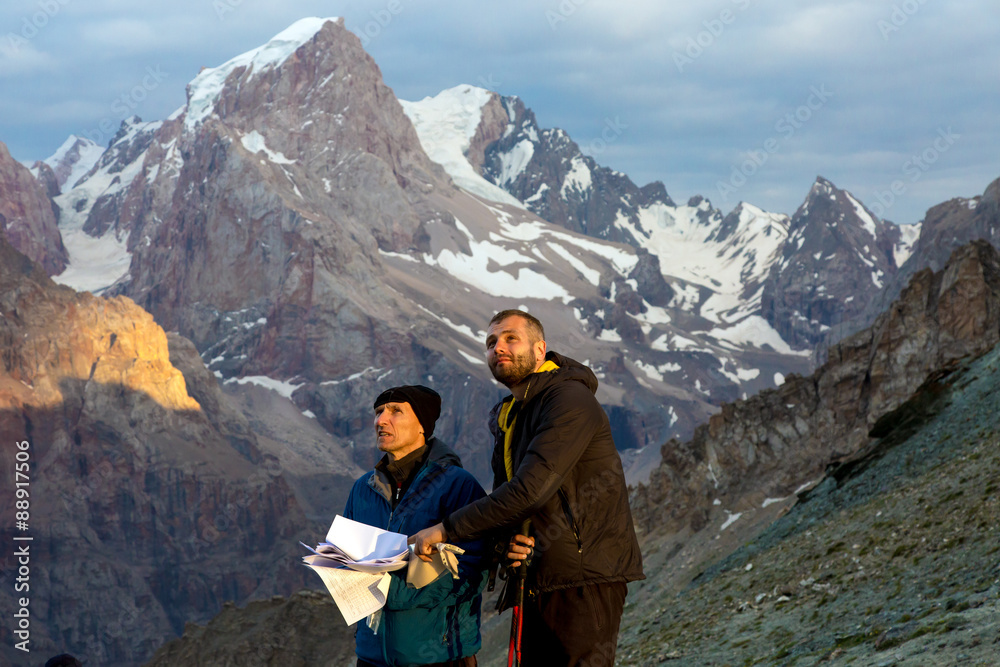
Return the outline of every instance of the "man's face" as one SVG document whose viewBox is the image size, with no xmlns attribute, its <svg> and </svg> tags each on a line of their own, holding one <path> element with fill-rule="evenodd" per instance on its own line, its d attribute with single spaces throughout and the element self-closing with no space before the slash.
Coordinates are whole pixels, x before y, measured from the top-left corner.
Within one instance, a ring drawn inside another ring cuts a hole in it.
<svg viewBox="0 0 1000 667">
<path fill-rule="evenodd" d="M 424 444 L 423 428 L 408 402 L 388 402 L 379 406 L 375 410 L 374 424 L 376 432 L 376 442 L 378 449 L 389 454 L 393 460 L 397 460 L 418 449 Z"/>
<path fill-rule="evenodd" d="M 536 370 L 543 363 L 546 347 L 544 341 L 534 340 L 527 322 L 523 317 L 511 316 L 491 325 L 486 340 L 487 362 L 492 373 L 496 380 L 509 387 L 514 386 Z"/>
</svg>

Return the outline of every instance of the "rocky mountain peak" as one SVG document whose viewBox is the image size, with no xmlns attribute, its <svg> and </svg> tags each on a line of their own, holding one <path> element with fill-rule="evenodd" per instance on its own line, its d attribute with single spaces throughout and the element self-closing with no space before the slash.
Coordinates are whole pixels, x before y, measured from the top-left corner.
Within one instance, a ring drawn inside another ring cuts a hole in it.
<svg viewBox="0 0 1000 667">
<path fill-rule="evenodd" d="M 1000 178 L 989 184 L 982 195 L 970 197 L 957 197 L 939 204 L 929 209 L 920 224 L 896 228 L 902 236 L 897 245 L 897 259 L 903 259 L 896 273 L 879 296 L 858 319 L 859 326 L 871 324 L 883 308 L 884 302 L 897 297 L 919 270 L 927 268 L 937 271 L 942 269 L 956 249 L 974 240 L 982 239 L 1000 248 L 1000 208 L 997 204 L 997 199 L 1000 194 Z"/>
<path fill-rule="evenodd" d="M 642 244 L 628 228 L 617 223 L 622 216 L 633 226 L 637 226 L 641 209 L 656 205 L 674 206 L 663 183 L 655 182 L 639 188 L 625 174 L 599 165 L 586 151 L 599 154 L 625 130 L 619 118 L 609 118 L 593 140 L 582 148 L 561 129 L 541 129 L 533 112 L 517 97 L 502 97 L 501 101 L 507 117 L 501 117 L 495 104 L 491 111 L 488 136 L 499 136 L 483 153 L 481 172 L 486 179 L 505 190 L 542 218 L 575 231 L 599 238 L 638 245 Z"/>
<path fill-rule="evenodd" d="M 237 310 L 272 290 L 282 267 L 249 271 L 250 284 L 224 274 L 210 286 L 198 278 L 189 286 L 172 286 L 165 301 L 162 281 L 147 276 L 151 263 L 174 265 L 173 271 L 183 275 L 192 257 L 152 258 L 170 254 L 176 233 L 199 236 L 198 252 L 232 255 L 220 264 L 215 257 L 207 265 L 228 266 L 241 263 L 237 256 L 255 257 L 254 262 L 269 262 L 283 256 L 289 240 L 269 235 L 333 218 L 352 221 L 354 242 L 365 245 L 361 254 L 372 258 L 378 247 L 392 251 L 407 250 L 419 242 L 418 226 L 429 213 L 420 203 L 435 186 L 447 187 L 446 176 L 423 152 L 410 122 L 356 36 L 345 29 L 342 20 L 303 19 L 261 46 L 214 68 L 204 70 L 188 85 L 188 104 L 164 122 L 145 123 L 131 118 L 89 178 L 65 197 L 64 208 L 73 211 L 75 224 L 91 235 L 102 235 L 113 227 L 118 238 L 127 238 L 132 259 L 131 284 L 116 289 L 134 295 L 167 321 L 189 287 L 190 296 Z M 276 204 L 286 222 L 251 230 L 262 222 L 233 212 L 247 210 L 237 200 L 262 195 L 261 188 L 269 192 L 260 203 L 266 211 Z M 230 232 L 250 245 L 242 248 L 204 242 L 204 235 L 217 233 L 204 226 L 206 214 L 237 227 Z M 311 262 L 311 252 L 292 252 L 297 262 Z M 222 302 L 203 293 L 228 291 Z M 205 174 L 211 172 L 215 186 L 207 190 Z M 197 197 L 174 197 L 177 192 L 197 192 Z"/>
<path fill-rule="evenodd" d="M 899 229 L 878 219 L 854 196 L 822 177 L 817 178 L 805 200 L 788 222 L 788 240 L 782 251 L 780 260 L 772 267 L 762 300 L 765 318 L 793 345 L 816 346 L 830 329 L 859 315 L 880 292 L 898 268 L 895 261 L 900 234 Z"/>
<path fill-rule="evenodd" d="M 485 89 L 469 85 L 459 85 L 417 102 L 400 101 L 404 110 L 417 131 L 422 148 L 433 161 L 443 167 L 455 184 L 467 191 L 483 198 L 518 208 L 524 208 L 523 204 L 504 190 L 482 177 L 484 153 L 487 147 L 502 137 L 507 128 L 507 115 L 498 95 Z"/>
<path fill-rule="evenodd" d="M 927 266 L 939 270 L 955 248 L 977 238 L 985 239 L 995 244 L 1000 243 L 1000 178 L 988 185 L 982 195 L 969 198 L 959 196 L 928 209 L 922 224 L 920 237 L 914 245 L 912 253 L 916 256 L 912 266 L 907 267 L 906 274 L 911 275 L 918 267 Z"/>
<path fill-rule="evenodd" d="M 992 215 L 996 216 L 1000 210 L 1000 177 L 989 184 L 983 194 L 979 199 L 979 203 L 977 208 L 981 208 L 982 215 Z"/>
<path fill-rule="evenodd" d="M 425 156 L 416 134 L 391 90 L 382 81 L 380 69 L 362 47 L 359 38 L 344 27 L 343 19 L 309 19 L 298 21 L 260 47 L 238 56 L 218 67 L 204 70 L 188 86 L 188 104 L 184 114 L 185 130 L 192 131 L 210 121 L 216 121 L 226 128 L 234 141 L 239 141 L 251 154 L 263 152 L 322 169 L 359 152 L 375 158 L 388 166 L 400 186 L 406 188 L 421 183 L 426 187 L 440 170 Z"/>
<path fill-rule="evenodd" d="M 60 191 L 71 189 L 93 166 L 105 149 L 92 140 L 74 135 L 70 135 L 54 154 L 44 161 L 54 172 Z"/>
</svg>

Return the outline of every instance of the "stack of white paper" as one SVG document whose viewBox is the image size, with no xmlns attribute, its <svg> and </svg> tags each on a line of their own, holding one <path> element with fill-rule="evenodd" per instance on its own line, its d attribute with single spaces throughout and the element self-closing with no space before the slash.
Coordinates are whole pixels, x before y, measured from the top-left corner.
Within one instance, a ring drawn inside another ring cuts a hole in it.
<svg viewBox="0 0 1000 667">
<path fill-rule="evenodd" d="M 314 549 L 305 545 L 314 555 L 304 557 L 304 561 L 308 564 L 320 567 L 332 567 L 337 568 L 344 567 L 361 572 L 382 573 L 397 570 L 407 565 L 408 551 L 405 547 L 402 553 L 387 557 L 375 557 L 356 560 L 346 554 L 335 545 L 323 542 Z"/>
<path fill-rule="evenodd" d="M 465 553 L 461 548 L 442 543 L 435 545 L 437 549 L 431 562 L 427 563 L 416 557 L 410 558 L 411 549 L 407 546 L 407 536 L 387 531 L 337 516 L 329 529 L 326 540 L 313 548 L 303 545 L 313 553 L 302 558 L 304 562 L 320 576 L 347 622 L 351 624 L 376 612 L 384 606 L 390 583 L 388 573 L 408 566 L 407 584 L 415 588 L 422 588 L 447 572 L 455 579 L 459 577 L 457 556 Z"/>
<path fill-rule="evenodd" d="M 406 567 L 408 558 L 407 536 L 397 533 L 393 533 L 347 519 L 338 515 L 328 531 L 327 540 L 314 549 L 304 545 L 314 554 L 303 558 L 304 562 L 320 576 L 349 625 L 383 608 L 389 587 L 389 572 Z"/>
</svg>

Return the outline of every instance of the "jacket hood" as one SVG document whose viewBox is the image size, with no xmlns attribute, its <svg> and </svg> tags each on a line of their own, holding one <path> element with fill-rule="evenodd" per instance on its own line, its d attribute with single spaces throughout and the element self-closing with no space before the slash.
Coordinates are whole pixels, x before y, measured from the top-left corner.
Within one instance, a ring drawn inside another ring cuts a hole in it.
<svg viewBox="0 0 1000 667">
<path fill-rule="evenodd" d="M 428 461 L 432 461 L 443 467 L 452 466 L 463 467 L 459 455 L 452 450 L 446 443 L 433 435 L 426 443 L 429 448 Z"/>
<path fill-rule="evenodd" d="M 534 373 L 525 379 L 526 386 L 524 394 L 524 400 L 528 400 L 542 390 L 554 383 L 566 381 L 577 381 L 582 383 L 590 389 L 591 393 L 596 393 L 598 386 L 598 379 L 589 367 L 571 358 L 552 351 L 546 353 L 545 360 L 553 362 L 559 366 L 558 370 L 540 373 Z"/>
</svg>

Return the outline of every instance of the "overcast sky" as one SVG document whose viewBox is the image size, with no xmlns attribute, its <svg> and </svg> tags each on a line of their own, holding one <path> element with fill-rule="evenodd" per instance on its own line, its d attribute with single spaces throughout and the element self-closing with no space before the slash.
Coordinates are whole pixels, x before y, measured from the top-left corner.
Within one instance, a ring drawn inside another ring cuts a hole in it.
<svg viewBox="0 0 1000 667">
<path fill-rule="evenodd" d="M 638 185 L 661 179 L 678 204 L 699 193 L 727 213 L 740 199 L 774 212 L 794 213 L 818 174 L 847 189 L 886 218 L 901 223 L 917 222 L 929 206 L 954 197 L 978 195 L 1000 172 L 1000 4 L 995 0 L 813 1 L 717 0 L 697 3 L 593 0 L 509 0 L 505 3 L 398 0 L 340 2 L 240 0 L 179 0 L 144 3 L 120 0 L 4 0 L 0 12 L 0 138 L 19 161 L 46 158 L 72 133 L 106 142 L 111 137 L 100 129 L 134 112 L 146 120 L 160 120 L 185 103 L 184 88 L 202 66 L 215 66 L 260 44 L 302 16 L 343 16 L 379 65 L 387 83 L 401 99 L 416 100 L 465 82 L 523 98 L 543 127 L 561 127 L 601 164 L 627 173 Z"/>
</svg>

